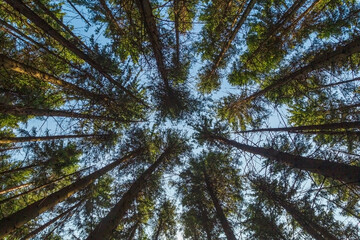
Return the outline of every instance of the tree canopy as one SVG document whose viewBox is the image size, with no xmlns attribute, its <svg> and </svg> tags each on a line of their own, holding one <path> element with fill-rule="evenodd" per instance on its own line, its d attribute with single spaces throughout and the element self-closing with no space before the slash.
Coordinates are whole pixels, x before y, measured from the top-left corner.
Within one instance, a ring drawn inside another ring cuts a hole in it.
<svg viewBox="0 0 360 240">
<path fill-rule="evenodd" d="M 5 0 L 0 2 L 0 239 L 8 240 L 23 239 L 89 239 L 93 240 L 116 239 L 187 239 L 191 240 L 242 239 L 314 239 L 319 240 L 360 239 L 360 2 L 355 0 L 125 0 Z"/>
</svg>

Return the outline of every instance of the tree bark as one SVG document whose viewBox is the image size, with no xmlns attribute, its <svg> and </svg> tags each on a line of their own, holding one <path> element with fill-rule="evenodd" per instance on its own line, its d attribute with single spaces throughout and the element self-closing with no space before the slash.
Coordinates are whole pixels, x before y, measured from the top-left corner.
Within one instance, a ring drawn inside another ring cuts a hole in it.
<svg viewBox="0 0 360 240">
<path fill-rule="evenodd" d="M 293 204 L 287 201 L 284 197 L 279 194 L 275 193 L 270 190 L 269 191 L 270 187 L 262 181 L 261 183 L 256 186 L 270 199 L 277 203 L 282 207 L 300 224 L 303 229 L 313 237 L 318 240 L 336 240 L 338 239 L 325 229 L 317 223 L 305 215 Z"/>
<path fill-rule="evenodd" d="M 66 39 L 46 22 L 39 16 L 34 12 L 20 0 L 3 0 L 7 3 L 17 11 L 26 17 L 34 23 L 38 27 L 57 41 L 69 50 L 89 64 L 106 78 L 113 84 L 125 92 L 134 99 L 138 102 L 141 103 L 147 107 L 147 105 L 140 99 L 114 79 L 105 71 L 103 67 L 92 59 L 92 58 L 72 44 L 69 40 Z"/>
<path fill-rule="evenodd" d="M 64 117 L 84 119 L 100 120 L 107 121 L 121 122 L 124 123 L 138 122 L 140 121 L 127 120 L 123 120 L 123 119 L 104 116 L 95 115 L 72 112 L 59 110 L 45 109 L 40 109 L 15 105 L 10 105 L 0 104 L 0 113 L 7 114 L 11 114 L 17 116 L 36 116 L 43 117 L 41 116 L 60 117 Z"/>
<path fill-rule="evenodd" d="M 11 187 L 0 191 L 0 194 L 4 194 L 12 191 L 21 189 L 29 186 L 33 184 L 34 183 L 25 183 L 27 184 L 22 184 L 17 186 Z"/>
<path fill-rule="evenodd" d="M 121 199 L 100 222 L 90 234 L 86 239 L 89 240 L 101 240 L 108 239 L 111 235 L 112 231 L 117 227 L 125 214 L 130 207 L 132 203 L 139 193 L 144 187 L 146 183 L 160 164 L 166 160 L 169 149 L 166 149 L 160 156 L 146 171 L 139 176 L 137 180 L 133 183 L 128 191 L 123 195 Z"/>
<path fill-rule="evenodd" d="M 66 135 L 48 136 L 44 136 L 34 137 L 36 136 L 30 137 L 0 137 L 0 144 L 7 144 L 14 143 L 29 142 L 46 141 L 62 139 L 82 138 L 90 138 L 103 137 L 110 136 L 107 134 L 80 134 L 78 135 Z"/>
<path fill-rule="evenodd" d="M 162 51 L 162 45 L 154 16 L 153 16 L 151 4 L 149 0 L 136 0 L 136 3 L 141 14 L 143 22 L 151 44 L 155 57 L 158 69 L 159 72 L 167 90 L 170 89 L 166 66 L 165 67 L 164 57 Z"/>
<path fill-rule="evenodd" d="M 57 204 L 63 201 L 72 195 L 90 185 L 94 181 L 98 178 L 122 163 L 123 162 L 128 160 L 140 153 L 141 149 L 139 149 L 123 157 L 85 177 L 70 185 L 63 188 L 56 192 L 51 194 L 43 199 L 39 200 L 23 209 L 16 212 L 0 220 L 0 238 L 5 237 L 16 229 L 22 226 L 32 219 L 36 218 L 38 216 L 42 213 L 48 210 Z"/>
<path fill-rule="evenodd" d="M 49 16 L 60 26 L 70 34 L 73 39 L 75 39 L 76 42 L 90 53 L 92 53 L 92 50 L 85 45 L 71 30 L 68 26 L 67 26 L 52 13 L 54 12 L 52 12 L 39 0 L 33 0 L 36 4 L 37 5 Z"/>
<path fill-rule="evenodd" d="M 236 240 L 236 239 L 231 226 L 226 217 L 222 208 L 219 200 L 217 196 L 211 181 L 205 169 L 204 168 L 203 172 L 206 185 L 206 188 L 210 196 L 215 207 L 217 216 L 221 224 L 226 236 L 228 240 Z"/>
<path fill-rule="evenodd" d="M 80 202 L 76 204 L 72 207 L 55 217 L 46 223 L 41 226 L 37 228 L 33 231 L 26 235 L 20 240 L 28 240 L 35 236 L 40 232 L 42 231 L 55 222 L 61 218 L 68 214 L 71 215 L 72 215 L 71 211 L 72 211 L 81 205 L 83 201 L 80 201 Z"/>
<path fill-rule="evenodd" d="M 2 200 L 0 200 L 0 205 L 5 203 L 13 199 L 15 199 L 21 196 L 23 196 L 30 193 L 35 191 L 46 187 L 57 182 L 61 181 L 61 180 L 73 175 L 77 174 L 83 171 L 89 169 L 87 168 L 80 170 L 74 173 L 68 174 L 66 175 L 51 181 L 44 184 L 40 186 L 36 187 L 33 188 L 21 193 L 10 197 Z"/>
<path fill-rule="evenodd" d="M 29 75 L 42 81 L 50 83 L 59 86 L 68 91 L 76 95 L 78 94 L 86 98 L 94 100 L 98 102 L 104 102 L 108 104 L 114 104 L 115 100 L 109 99 L 107 95 L 101 94 L 97 94 L 71 83 L 63 80 L 25 64 L 21 63 L 2 54 L 0 54 L 0 66 L 2 66 L 6 69 L 9 69 L 16 72 L 24 74 Z"/>
<path fill-rule="evenodd" d="M 224 44 L 219 55 L 217 57 L 211 69 L 210 76 L 212 76 L 215 72 L 217 68 L 218 68 L 226 53 L 230 47 L 232 42 L 235 38 L 238 32 L 243 24 L 247 18 L 250 12 L 253 8 L 257 0 L 251 0 L 245 10 L 235 27 L 233 31 L 231 31 L 230 35 L 226 42 Z"/>
<path fill-rule="evenodd" d="M 299 126 L 293 127 L 273 128 L 254 129 L 250 130 L 243 131 L 239 131 L 236 133 L 245 133 L 260 132 L 264 132 L 268 131 L 275 132 L 282 131 L 293 132 L 311 130 L 321 130 L 346 129 L 350 129 L 355 128 L 360 129 L 360 121 L 355 121 L 357 122 L 350 122 L 330 123 L 318 125 Z"/>
<path fill-rule="evenodd" d="M 275 150 L 271 148 L 270 149 L 259 147 L 255 147 L 244 144 L 239 143 L 235 141 L 227 139 L 223 137 L 210 134 L 207 138 L 212 139 L 227 145 L 232 146 L 244 151 L 265 157 L 283 164 L 293 168 L 304 170 L 337 180 L 353 185 L 358 186 L 360 182 L 360 167 L 349 165 L 347 164 L 334 162 L 305 157 L 300 156 L 282 152 Z"/>
<path fill-rule="evenodd" d="M 313 71 L 330 65 L 335 62 L 338 62 L 356 53 L 360 53 L 360 38 L 358 37 L 351 42 L 343 46 L 338 47 L 332 51 L 328 51 L 321 53 L 317 54 L 315 58 L 309 63 L 305 66 L 297 70 L 278 79 L 272 84 L 268 86 L 261 90 L 259 90 L 251 95 L 246 97 L 242 99 L 235 100 L 229 107 L 239 107 L 246 103 L 266 94 L 267 93 L 288 83 L 292 81 L 296 80 L 305 75 Z"/>
</svg>

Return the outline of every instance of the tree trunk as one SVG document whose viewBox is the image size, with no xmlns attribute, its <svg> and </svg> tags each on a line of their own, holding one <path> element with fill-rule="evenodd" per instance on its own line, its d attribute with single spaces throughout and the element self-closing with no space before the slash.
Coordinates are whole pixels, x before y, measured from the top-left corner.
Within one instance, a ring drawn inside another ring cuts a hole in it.
<svg viewBox="0 0 360 240">
<path fill-rule="evenodd" d="M 38 27 L 57 41 L 69 50 L 89 64 L 106 78 L 113 84 L 125 92 L 134 99 L 138 102 L 143 104 L 143 105 L 147 106 L 142 100 L 135 96 L 132 92 L 127 89 L 114 79 L 107 73 L 105 71 L 103 67 L 92 59 L 92 58 L 72 44 L 69 40 L 66 39 L 39 16 L 28 7 L 20 0 L 3 0 L 7 3 L 14 8 L 18 12 L 26 17 L 34 23 Z"/>
<path fill-rule="evenodd" d="M 159 221 L 158 229 L 157 229 L 154 237 L 153 240 L 158 240 L 162 229 L 163 221 L 160 217 L 160 223 Z"/>
<path fill-rule="evenodd" d="M 21 193 L 5 199 L 1 200 L 0 201 L 0 205 L 5 203 L 13 199 L 15 199 L 21 196 L 23 196 L 30 193 L 35 191 L 46 187 L 68 177 L 79 173 L 83 171 L 89 169 L 87 168 L 80 170 L 76 172 L 69 174 L 68 174 L 57 179 L 51 181 L 40 186 L 33 188 Z"/>
<path fill-rule="evenodd" d="M 9 147 L 11 148 L 0 149 L 0 153 L 3 152 L 11 150 L 15 150 L 23 148 L 21 147 Z"/>
<path fill-rule="evenodd" d="M 48 210 L 77 192 L 83 189 L 89 185 L 98 178 L 122 163 L 132 158 L 142 151 L 139 149 L 123 157 L 85 177 L 70 185 L 63 188 L 56 192 L 51 194 L 43 199 L 39 200 L 23 209 L 16 212 L 0 220 L 0 238 L 5 237 L 17 228 L 22 226 L 32 219 L 36 218 L 38 216 L 42 213 Z"/>
<path fill-rule="evenodd" d="M 165 161 L 167 157 L 167 153 L 169 149 L 167 149 L 161 155 L 146 171 L 141 174 L 138 178 L 131 186 L 127 192 L 123 195 L 121 199 L 100 222 L 90 234 L 86 239 L 89 240 L 99 240 L 108 239 L 111 235 L 112 231 L 117 227 L 130 207 L 132 203 L 139 193 L 146 185 L 146 183 L 152 175 L 153 173 L 160 164 Z"/>
<path fill-rule="evenodd" d="M 270 199 L 277 203 L 286 210 L 286 212 L 292 216 L 301 226 L 304 230 L 317 240 L 336 240 L 338 239 L 325 229 L 317 223 L 305 215 L 293 204 L 287 201 L 284 197 L 279 194 L 275 193 L 271 191 L 269 186 L 262 181 L 261 180 L 261 184 L 255 185 Z"/>
<path fill-rule="evenodd" d="M 360 38 L 355 38 L 353 41 L 343 46 L 338 47 L 332 51 L 328 51 L 317 54 L 315 58 L 309 63 L 305 66 L 285 76 L 278 79 L 272 84 L 268 86 L 263 89 L 256 92 L 249 96 L 242 99 L 235 100 L 231 105 L 231 107 L 240 107 L 245 103 L 253 100 L 261 96 L 264 96 L 265 94 L 290 82 L 298 79 L 304 76 L 313 71 L 330 65 L 333 63 L 338 62 L 345 59 L 353 54 L 360 52 Z"/>
<path fill-rule="evenodd" d="M 9 69 L 16 72 L 24 74 L 29 75 L 42 81 L 50 83 L 59 86 L 68 91 L 76 95 L 78 94 L 86 98 L 94 100 L 100 102 L 104 101 L 108 104 L 111 103 L 112 99 L 109 99 L 107 95 L 99 94 L 94 93 L 69 82 L 62 80 L 54 76 L 39 70 L 35 68 L 19 62 L 8 57 L 0 53 L 0 66 L 2 66 L 6 69 Z"/>
<path fill-rule="evenodd" d="M 42 165 L 42 163 L 38 163 L 40 164 L 34 164 L 23 167 L 21 167 L 13 169 L 8 170 L 1 172 L 0 171 L 0 176 L 4 175 L 5 174 L 13 173 L 17 172 L 22 171 L 33 168 L 34 167 Z M 45 161 L 44 163 L 46 163 Z"/>
<path fill-rule="evenodd" d="M 360 121 L 355 121 L 357 122 L 350 122 L 330 123 L 318 125 L 299 126 L 293 127 L 273 128 L 254 129 L 250 130 L 243 131 L 239 131 L 236 133 L 245 133 L 260 132 L 264 132 L 268 131 L 273 132 L 283 131 L 292 132 L 302 131 L 311 130 L 327 130 L 332 129 L 330 130 L 337 129 L 350 129 L 355 128 L 360 129 Z"/>
<path fill-rule="evenodd" d="M 37 5 L 49 16 L 60 26 L 70 34 L 73 39 L 89 53 L 90 53 L 94 54 L 91 49 L 86 46 L 71 30 L 68 26 L 67 26 L 60 20 L 55 16 L 53 12 L 52 12 L 39 0 L 33 0 L 36 4 Z"/>
<path fill-rule="evenodd" d="M 81 205 L 83 201 L 78 202 L 80 203 L 75 204 L 75 205 L 64 212 L 55 217 L 46 223 L 39 227 L 22 238 L 20 239 L 23 240 L 28 240 L 35 236 L 40 232 L 42 231 L 55 222 L 61 218 L 68 214 L 71 215 L 72 215 L 71 211 L 72 211 Z"/>
<path fill-rule="evenodd" d="M 130 234 L 128 240 L 133 240 L 137 229 L 140 223 L 139 221 L 135 221 L 137 222 L 134 224 L 134 227 L 133 225 L 130 231 Z"/>
<path fill-rule="evenodd" d="M 157 64 L 158 70 L 165 85 L 166 89 L 170 88 L 167 72 L 162 51 L 162 44 L 160 39 L 159 32 L 156 25 L 155 17 L 153 16 L 151 4 L 149 0 L 136 0 L 136 3 L 138 7 L 142 17 L 143 22 L 151 44 Z"/>
<path fill-rule="evenodd" d="M 75 11 L 89 26 L 91 26 L 90 22 L 83 16 L 73 3 L 69 0 L 67 0 L 67 2 Z"/>
<path fill-rule="evenodd" d="M 217 57 L 211 69 L 210 76 L 214 74 L 217 68 L 218 68 L 226 53 L 230 47 L 232 42 L 235 38 L 238 32 L 243 24 L 247 18 L 250 12 L 253 8 L 257 0 L 251 0 L 245 10 L 243 14 L 236 25 L 233 31 L 231 31 L 230 35 L 226 42 L 224 44 L 219 55 Z"/>
<path fill-rule="evenodd" d="M 350 165 L 342 163 L 333 162 L 329 161 L 310 158 L 291 154 L 278 151 L 271 148 L 270 149 L 259 147 L 255 147 L 244 144 L 239 143 L 235 141 L 227 139 L 223 137 L 210 134 L 208 139 L 212 139 L 227 145 L 233 146 L 241 150 L 258 155 L 262 156 L 286 165 L 290 167 L 308 171 L 314 173 L 350 184 L 357 186 L 360 182 L 360 167 Z"/>
<path fill-rule="evenodd" d="M 45 109 L 40 109 L 15 105 L 10 105 L 0 104 L 0 113 L 7 114 L 11 114 L 17 116 L 36 116 L 43 117 L 41 116 L 60 117 L 64 117 L 84 119 L 100 120 L 107 121 L 121 122 L 124 123 L 138 122 L 140 121 L 126 120 L 116 118 L 104 116 L 95 115 L 72 112 L 59 110 Z"/>
<path fill-rule="evenodd" d="M 4 194 L 12 191 L 21 189 L 29 186 L 33 184 L 34 183 L 25 183 L 27 184 L 22 184 L 17 186 L 11 187 L 0 191 L 0 194 Z"/>
<path fill-rule="evenodd" d="M 28 142 L 47 141 L 53 140 L 64 139 L 83 138 L 89 138 L 106 137 L 110 135 L 108 134 L 81 134 L 77 135 L 66 135 L 48 136 L 44 136 L 34 137 L 36 136 L 30 137 L 0 137 L 0 144 L 6 144 L 15 143 Z"/>
<path fill-rule="evenodd" d="M 214 189 L 211 181 L 205 169 L 203 170 L 205 182 L 206 184 L 206 188 L 210 196 L 215 207 L 217 216 L 221 224 L 226 236 L 228 240 L 236 240 L 235 236 L 229 222 L 228 221 L 224 213 L 219 200 L 216 195 L 216 193 Z"/>
</svg>

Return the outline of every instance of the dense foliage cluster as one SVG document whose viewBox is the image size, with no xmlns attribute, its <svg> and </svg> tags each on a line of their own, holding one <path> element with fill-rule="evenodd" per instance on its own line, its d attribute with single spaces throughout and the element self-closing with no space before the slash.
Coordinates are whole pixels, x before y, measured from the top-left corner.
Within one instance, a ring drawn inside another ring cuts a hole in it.
<svg viewBox="0 0 360 240">
<path fill-rule="evenodd" d="M 85 0 L 2 0 L 0 4 L 0 239 L 97 239 L 191 239 L 195 240 L 238 239 L 315 239 L 319 240 L 360 239 L 360 2 L 354 0 Z"/>
</svg>

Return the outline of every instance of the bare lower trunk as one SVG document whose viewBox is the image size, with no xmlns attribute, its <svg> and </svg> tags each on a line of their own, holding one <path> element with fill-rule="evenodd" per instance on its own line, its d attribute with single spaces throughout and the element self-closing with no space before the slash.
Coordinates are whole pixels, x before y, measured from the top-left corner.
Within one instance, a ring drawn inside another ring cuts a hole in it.
<svg viewBox="0 0 360 240">
<path fill-rule="evenodd" d="M 167 72 L 164 59 L 163 52 L 162 53 L 163 47 L 160 38 L 154 15 L 153 16 L 151 4 L 149 0 L 136 0 L 136 3 L 138 7 L 142 17 L 146 31 L 149 37 L 150 42 L 154 53 L 158 69 L 159 72 L 167 90 L 170 88 Z"/>
<path fill-rule="evenodd" d="M 32 219 L 36 218 L 38 216 L 42 213 L 50 209 L 59 203 L 63 201 L 77 192 L 83 189 L 89 185 L 95 180 L 109 171 L 113 169 L 121 163 L 130 159 L 140 152 L 140 150 L 137 150 L 114 162 L 102 168 L 70 185 L 65 187 L 58 191 L 30 205 L 0 220 L 0 238 L 5 237 L 17 228 L 22 226 Z"/>
<path fill-rule="evenodd" d="M 223 137 L 209 134 L 208 138 L 212 139 L 227 145 L 233 146 L 241 150 L 258 155 L 259 155 L 297 169 L 304 170 L 337 180 L 350 184 L 357 186 L 360 182 L 360 167 L 350 165 L 342 163 L 333 162 L 329 161 L 310 158 L 291 154 L 278 151 L 271 148 L 270 149 L 258 147 L 255 147 L 244 144 L 239 143 L 235 141 L 227 139 Z"/>
<path fill-rule="evenodd" d="M 219 200 L 214 189 L 211 181 L 206 171 L 204 170 L 203 172 L 206 185 L 206 188 L 211 198 L 216 210 L 216 214 L 220 222 L 223 229 L 228 240 L 236 240 L 236 239 L 231 226 L 226 217 L 222 208 Z"/>
</svg>

